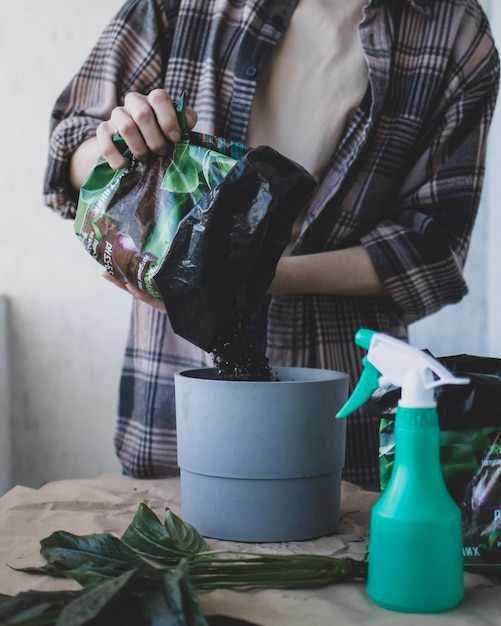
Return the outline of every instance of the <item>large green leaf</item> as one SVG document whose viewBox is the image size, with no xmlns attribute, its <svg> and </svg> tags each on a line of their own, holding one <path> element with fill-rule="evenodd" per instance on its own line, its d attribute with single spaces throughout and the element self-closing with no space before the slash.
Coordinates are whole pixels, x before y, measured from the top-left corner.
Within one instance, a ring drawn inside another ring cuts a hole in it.
<svg viewBox="0 0 501 626">
<path fill-rule="evenodd" d="M 209 626 L 201 610 L 197 594 L 195 588 L 189 575 L 188 561 L 184 560 L 178 566 L 175 571 L 171 571 L 164 576 L 164 591 L 168 603 L 173 604 L 174 600 L 172 594 L 177 593 L 175 583 L 177 578 L 177 587 L 180 593 L 184 615 L 188 626 Z"/>
<path fill-rule="evenodd" d="M 77 582 L 83 587 L 87 587 L 99 584 L 105 580 L 121 575 L 122 570 L 111 567 L 103 566 L 99 570 L 93 569 L 86 569 L 79 567 L 72 569 L 66 569 L 63 564 L 62 569 L 56 566 L 47 564 L 47 565 L 40 567 L 17 568 L 17 571 L 21 571 L 28 574 L 47 575 L 47 576 L 71 579 Z M 142 573 L 141 580 L 147 581 L 157 579 L 161 577 L 161 573 L 160 569 L 151 565 L 144 560 L 141 565 L 141 569 Z"/>
<path fill-rule="evenodd" d="M 132 522 L 121 537 L 122 542 L 137 554 L 159 561 L 165 565 L 177 565 L 180 559 L 189 555 L 208 551 L 208 545 L 195 528 L 182 520 L 169 510 L 166 516 L 165 524 L 162 524 L 153 511 L 146 504 L 141 503 Z"/>
<path fill-rule="evenodd" d="M 185 553 L 196 554 L 209 551 L 209 547 L 205 540 L 193 526 L 174 514 L 171 510 L 167 510 L 165 521 L 165 527 L 174 545 L 175 545 Z"/>
<path fill-rule="evenodd" d="M 151 626 L 209 626 L 200 608 L 197 595 L 192 585 L 187 571 L 186 562 L 182 561 L 177 568 L 165 572 L 162 581 L 162 588 L 151 594 L 146 599 L 146 607 Z"/>
<path fill-rule="evenodd" d="M 66 605 L 60 613 L 55 623 L 55 626 L 81 626 L 98 616 L 103 609 L 127 586 L 136 574 L 136 570 L 131 570 L 116 578 L 107 580 L 98 585 L 93 586 Z"/>
<path fill-rule="evenodd" d="M 117 538 L 107 533 L 79 536 L 63 531 L 53 533 L 50 537 L 42 540 L 41 545 L 41 554 L 50 565 L 62 571 L 79 569 L 100 572 L 113 575 L 136 568 L 141 565 L 146 565 L 143 560 Z"/>
<path fill-rule="evenodd" d="M 51 592 L 27 591 L 18 594 L 10 600 L 0 605 L 0 624 L 15 624 L 25 626 L 42 626 L 53 624 L 63 607 L 82 593 L 81 591 L 61 591 Z"/>
</svg>

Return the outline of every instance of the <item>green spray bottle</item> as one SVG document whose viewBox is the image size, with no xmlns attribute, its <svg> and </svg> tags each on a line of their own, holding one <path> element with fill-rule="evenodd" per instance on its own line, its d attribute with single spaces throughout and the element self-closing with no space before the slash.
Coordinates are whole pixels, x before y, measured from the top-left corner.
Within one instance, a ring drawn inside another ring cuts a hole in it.
<svg viewBox="0 0 501 626">
<path fill-rule="evenodd" d="M 353 393 L 336 417 L 345 417 L 366 403 L 379 386 L 391 384 L 402 389 L 395 419 L 395 459 L 390 481 L 371 513 L 367 593 L 377 605 L 391 610 L 414 613 L 428 613 L 446 611 L 459 604 L 464 594 L 461 512 L 449 494 L 444 481 L 440 464 L 440 449 L 438 415 L 434 390 L 441 385 L 469 383 L 468 379 L 456 377 L 429 355 L 392 336 L 361 328 L 356 334 L 355 343 L 368 351 L 363 361 L 364 371 Z"/>
</svg>

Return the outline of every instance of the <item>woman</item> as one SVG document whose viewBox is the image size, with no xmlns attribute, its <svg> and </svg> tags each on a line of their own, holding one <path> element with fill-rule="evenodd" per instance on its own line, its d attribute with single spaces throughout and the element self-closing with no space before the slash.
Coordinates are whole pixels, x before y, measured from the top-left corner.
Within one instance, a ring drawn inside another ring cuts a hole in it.
<svg viewBox="0 0 501 626">
<path fill-rule="evenodd" d="M 498 90 L 499 61 L 486 18 L 477 0 L 415 0 L 325 1 L 319 0 L 244 1 L 128 0 L 110 23 L 87 60 L 54 106 L 45 190 L 46 203 L 69 219 L 74 216 L 78 190 L 101 153 L 115 169 L 126 165 L 110 139 L 119 130 L 136 158 L 165 153 L 180 135 L 171 101 L 188 90 L 190 128 L 254 145 L 268 144 L 302 165 L 319 181 L 315 196 L 295 228 L 289 248 L 278 264 L 260 334 L 271 364 L 328 368 L 349 372 L 354 385 L 360 376 L 362 354 L 352 341 L 357 328 L 368 327 L 406 339 L 408 324 L 460 299 L 468 292 L 462 272 L 482 188 L 487 136 Z M 174 334 L 161 304 L 123 283 L 135 297 L 121 384 L 116 450 L 126 472 L 136 476 L 161 476 L 176 471 L 173 373 L 184 368 L 210 364 L 210 357 Z M 345 479 L 373 489 L 378 487 L 378 423 L 368 414 L 360 411 L 348 421 Z"/>
</svg>

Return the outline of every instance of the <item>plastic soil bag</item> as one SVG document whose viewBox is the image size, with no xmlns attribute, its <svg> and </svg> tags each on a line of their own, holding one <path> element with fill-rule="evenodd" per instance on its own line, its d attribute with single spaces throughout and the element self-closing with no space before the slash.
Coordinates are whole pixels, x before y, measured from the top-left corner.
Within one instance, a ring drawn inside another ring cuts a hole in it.
<svg viewBox="0 0 501 626">
<path fill-rule="evenodd" d="M 268 147 L 250 149 L 242 144 L 187 130 L 184 116 L 185 96 L 175 105 L 184 138 L 169 155 L 140 162 L 133 158 L 127 168 L 113 171 L 102 157 L 81 189 L 75 223 L 75 232 L 87 250 L 111 275 L 131 283 L 165 303 L 174 331 L 202 349 L 212 351 L 221 332 L 237 312 L 251 318 L 259 306 L 273 277 L 276 265 L 289 240 L 293 222 L 309 201 L 316 185 L 315 180 L 300 166 Z M 114 140 L 124 156 L 131 156 L 123 139 L 117 135 Z"/>
<path fill-rule="evenodd" d="M 203 198 L 179 225 L 178 230 L 157 281 L 175 332 L 208 351 L 212 350 L 216 339 L 237 311 L 245 312 L 250 319 L 258 307 L 273 277 L 276 265 L 289 240 L 293 222 L 302 209 L 313 188 L 310 181 L 289 161 L 270 148 L 260 147 L 250 151 L 240 159 L 216 190 Z"/>
<path fill-rule="evenodd" d="M 445 481 L 450 494 L 461 509 L 463 520 L 463 554 L 465 567 L 471 571 L 501 578 L 501 359 L 460 355 L 436 359 L 457 375 L 470 377 L 470 383 L 463 386 L 441 388 L 437 390 L 437 406 L 439 414 L 440 428 L 441 465 Z M 392 470 L 394 455 L 394 416 L 400 391 L 390 387 L 378 391 L 373 397 L 371 409 L 380 419 L 380 483 L 383 490 L 388 483 Z"/>
<path fill-rule="evenodd" d="M 133 283 L 157 299 L 161 297 L 155 282 L 155 277 L 175 235 L 179 222 L 207 191 L 217 186 L 241 156 L 249 150 L 246 146 L 207 135 L 189 133 L 184 125 L 184 99 L 177 105 L 184 141 L 174 145 L 170 154 L 143 162 L 136 160 L 121 137 L 117 134 L 113 140 L 121 153 L 130 159 L 130 165 L 126 168 L 114 171 L 102 157 L 80 190 L 75 226 L 76 235 L 81 239 L 89 253 L 113 275 Z"/>
</svg>

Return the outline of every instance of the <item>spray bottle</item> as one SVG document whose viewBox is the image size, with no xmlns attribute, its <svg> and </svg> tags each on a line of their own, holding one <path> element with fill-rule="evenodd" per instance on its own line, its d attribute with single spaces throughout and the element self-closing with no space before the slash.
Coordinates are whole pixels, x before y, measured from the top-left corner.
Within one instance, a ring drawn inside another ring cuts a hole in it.
<svg viewBox="0 0 501 626">
<path fill-rule="evenodd" d="M 456 377 L 429 355 L 397 339 L 371 330 L 362 329 L 356 334 L 355 343 L 368 351 L 363 361 L 364 371 L 353 393 L 336 417 L 345 417 L 366 403 L 380 385 L 391 384 L 402 389 L 395 420 L 395 459 L 391 477 L 385 490 L 372 510 L 369 541 L 368 594 L 377 605 L 396 611 L 416 613 L 430 613 L 452 609 L 462 600 L 464 592 L 461 513 L 447 490 L 441 470 L 438 416 L 434 389 L 443 385 L 469 383 L 468 379 Z"/>
</svg>

